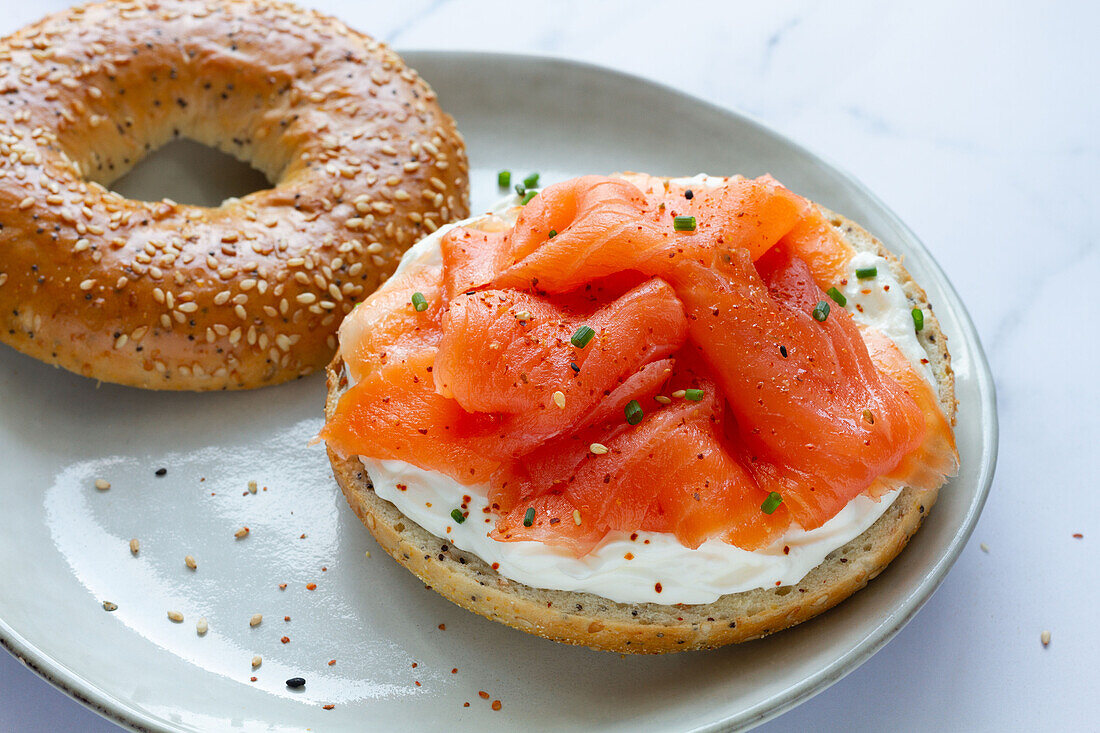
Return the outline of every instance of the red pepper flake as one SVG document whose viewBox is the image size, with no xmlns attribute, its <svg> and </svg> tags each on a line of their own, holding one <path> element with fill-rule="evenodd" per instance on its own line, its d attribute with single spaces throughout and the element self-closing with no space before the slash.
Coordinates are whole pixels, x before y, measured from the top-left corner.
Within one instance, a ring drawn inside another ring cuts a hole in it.
<svg viewBox="0 0 1100 733">
<path fill-rule="evenodd" d="M 281 643 L 286 644 L 290 641 L 289 637 L 285 636 L 284 636 L 280 639 Z"/>
<path fill-rule="evenodd" d="M 313 591 L 317 588 L 316 584 L 311 582 L 306 585 L 307 590 Z"/>
<path fill-rule="evenodd" d="M 1081 533 L 1074 533 L 1072 536 L 1076 539 L 1081 539 L 1083 538 L 1083 534 Z"/>
<path fill-rule="evenodd" d="M 411 667 L 415 669 L 418 665 L 418 663 L 414 662 L 411 665 Z"/>
<path fill-rule="evenodd" d="M 458 668 L 452 668 L 451 672 L 452 674 L 456 674 L 458 670 L 456 669 Z"/>
<path fill-rule="evenodd" d="M 438 629 L 442 631 L 445 631 L 446 629 L 445 624 L 442 623 L 438 625 Z"/>
<path fill-rule="evenodd" d="M 776 581 L 775 584 L 777 587 L 780 586 L 781 586 L 781 581 Z"/>
<path fill-rule="evenodd" d="M 255 676 L 253 676 L 249 678 L 251 682 L 256 682 L 258 678 Z"/>
<path fill-rule="evenodd" d="M 499 569 L 499 563 L 495 562 L 491 564 L 491 566 L 494 571 Z"/>
<path fill-rule="evenodd" d="M 327 570 L 327 566 L 322 566 L 321 570 L 323 571 L 321 572 L 326 572 Z"/>
<path fill-rule="evenodd" d="M 624 559 L 629 560 L 627 561 L 634 559 L 634 557 L 633 553 L 628 552 L 624 554 Z"/>
<path fill-rule="evenodd" d="M 789 555 L 790 551 L 790 549 L 789 545 L 785 545 L 783 549 L 784 556 L 785 555 Z"/>
<path fill-rule="evenodd" d="M 656 582 L 654 588 L 657 593 L 661 593 L 662 591 L 662 585 L 660 582 Z"/>
<path fill-rule="evenodd" d="M 415 682 L 414 680 L 415 686 L 420 687 L 421 685 L 420 681 L 416 680 Z"/>
<path fill-rule="evenodd" d="M 307 535 L 304 533 L 302 533 L 299 538 L 300 539 L 305 539 Z"/>
<path fill-rule="evenodd" d="M 491 705 L 491 708 L 495 711 L 501 711 L 502 705 L 500 700 L 494 700 Z"/>
<path fill-rule="evenodd" d="M 336 659 L 332 659 L 327 663 L 329 667 L 330 666 L 334 666 L 336 663 Z"/>
<path fill-rule="evenodd" d="M 284 590 L 287 588 L 287 584 L 286 583 L 282 583 L 278 586 L 280 590 Z"/>
<path fill-rule="evenodd" d="M 322 706 L 324 710 L 331 710 L 335 707 L 334 704 L 327 704 Z"/>
<path fill-rule="evenodd" d="M 488 692 L 483 691 L 479 691 L 478 694 L 482 699 L 489 699 L 490 696 Z"/>
<path fill-rule="evenodd" d="M 284 620 L 285 622 L 289 622 L 291 621 L 291 617 L 289 616 L 284 616 Z"/>
<path fill-rule="evenodd" d="M 470 705 L 470 703 L 468 702 L 464 702 L 463 705 L 463 707 L 469 707 Z"/>
</svg>

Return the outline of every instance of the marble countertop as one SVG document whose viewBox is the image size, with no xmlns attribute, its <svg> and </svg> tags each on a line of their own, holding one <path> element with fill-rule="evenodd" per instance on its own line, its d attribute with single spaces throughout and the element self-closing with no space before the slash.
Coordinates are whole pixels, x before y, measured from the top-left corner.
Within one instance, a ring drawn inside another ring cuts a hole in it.
<svg viewBox="0 0 1100 733">
<path fill-rule="evenodd" d="M 1001 445 L 997 478 L 974 536 L 941 588 L 902 633 L 850 676 L 761 730 L 1086 729 L 1095 726 L 1100 708 L 1094 688 L 1100 639 L 1094 611 L 1100 603 L 1100 493 L 1097 489 L 1100 393 L 1094 369 L 1100 355 L 1095 283 L 1100 279 L 1100 246 L 1097 242 L 1100 99 L 1095 83 L 1100 5 L 1069 3 L 847 2 L 725 3 L 600 2 L 506 3 L 427 0 L 383 4 L 314 0 L 310 3 L 402 49 L 486 50 L 544 54 L 590 62 L 651 78 L 712 102 L 744 111 L 848 170 L 878 194 L 926 243 L 966 302 L 991 361 L 999 398 Z M 0 730 L 113 730 L 113 726 L 56 691 L 6 654 L 0 654 Z M 5 3 L 0 33 L 6 33 L 68 2 Z M 1043 630 L 1052 632 L 1048 648 L 1039 642 Z"/>
</svg>

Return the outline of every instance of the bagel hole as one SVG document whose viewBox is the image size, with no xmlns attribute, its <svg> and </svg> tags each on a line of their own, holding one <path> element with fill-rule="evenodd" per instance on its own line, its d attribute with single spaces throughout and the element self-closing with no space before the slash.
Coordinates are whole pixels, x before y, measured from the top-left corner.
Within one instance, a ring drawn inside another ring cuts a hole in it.
<svg viewBox="0 0 1100 733">
<path fill-rule="evenodd" d="M 181 204 L 216 207 L 228 199 L 271 188 L 272 184 L 261 171 L 225 153 L 190 139 L 180 138 L 169 142 L 146 156 L 129 171 L 109 187 L 126 198 L 148 201 L 157 201 L 167 198 Z"/>
</svg>

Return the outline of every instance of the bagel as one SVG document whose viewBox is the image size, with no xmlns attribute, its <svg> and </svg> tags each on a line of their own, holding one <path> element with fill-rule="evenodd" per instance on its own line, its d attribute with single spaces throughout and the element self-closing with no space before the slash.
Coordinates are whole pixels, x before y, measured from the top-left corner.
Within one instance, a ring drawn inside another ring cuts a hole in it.
<svg viewBox="0 0 1100 733">
<path fill-rule="evenodd" d="M 324 367 L 336 349 L 335 330 L 345 313 L 386 279 L 407 247 L 445 222 L 467 215 L 467 165 L 463 141 L 430 87 L 389 48 L 332 18 L 283 3 L 249 0 L 138 2 L 90 4 L 52 15 L 0 41 L 0 339 L 27 355 L 95 379 L 151 389 L 184 390 L 245 389 L 284 382 Z M 212 208 L 126 199 L 107 187 L 150 151 L 177 137 L 191 138 L 253 164 L 274 186 Z"/>
<path fill-rule="evenodd" d="M 434 590 L 461 607 L 511 627 L 555 641 L 621 653 L 660 653 L 709 648 L 756 639 L 811 619 L 843 601 L 881 573 L 913 536 L 937 499 L 939 488 L 904 488 L 871 526 L 827 555 L 824 560 L 795 583 L 729 593 L 705 604 L 667 604 L 648 602 L 618 602 L 595 593 L 538 588 L 506 577 L 483 559 L 424 529 L 389 501 L 377 495 L 362 461 L 356 456 L 341 457 L 329 447 L 328 454 L 337 483 L 353 510 L 385 551 Z M 923 329 L 916 336 L 937 387 L 939 406 L 952 425 L 957 408 L 951 359 L 943 333 L 925 293 L 904 268 L 901 260 L 858 224 L 814 204 L 838 236 L 857 252 L 880 255 L 903 290 L 908 304 L 924 311 Z M 326 418 L 331 421 L 350 379 L 345 364 L 339 355 L 329 367 Z M 627 179 L 642 185 L 649 177 L 626 175 Z M 514 223 L 515 209 L 505 216 L 506 224 Z"/>
</svg>

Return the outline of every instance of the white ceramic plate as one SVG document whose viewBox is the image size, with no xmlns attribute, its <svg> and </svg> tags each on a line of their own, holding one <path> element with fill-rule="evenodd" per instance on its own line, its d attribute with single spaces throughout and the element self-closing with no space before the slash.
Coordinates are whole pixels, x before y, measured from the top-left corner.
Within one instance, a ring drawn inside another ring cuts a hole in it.
<svg viewBox="0 0 1100 733">
<path fill-rule="evenodd" d="M 958 441 L 963 466 L 907 550 L 868 588 L 813 622 L 760 641 L 710 652 L 627 658 L 549 643 L 473 616 L 446 602 L 379 551 L 340 496 L 321 448 L 306 446 L 321 424 L 322 378 L 241 394 L 160 394 L 94 383 L 0 348 L 0 498 L 5 528 L 0 538 L 0 641 L 56 685 L 116 721 L 157 730 L 241 729 L 466 729 L 707 730 L 756 724 L 813 695 L 850 672 L 899 631 L 942 581 L 977 520 L 992 478 L 997 437 L 993 384 L 972 324 L 948 281 L 916 237 L 878 200 L 850 177 L 752 120 L 644 81 L 588 66 L 538 58 L 455 53 L 409 53 L 405 56 L 434 86 L 468 140 L 475 211 L 497 197 L 496 170 L 541 171 L 544 183 L 582 173 L 632 169 L 662 174 L 771 172 L 790 187 L 864 224 L 895 250 L 926 289 L 950 339 L 959 401 Z M 290 691 L 283 682 L 292 675 L 306 677 L 306 687 Z M 206 637 L 197 636 L 194 623 L 202 615 L 210 621 Z M 478 694 L 482 689 L 504 704 L 497 713 Z M 139 175 L 126 183 L 128 194 L 142 192 Z M 169 609 L 185 614 L 181 625 L 167 620 Z M 111 481 L 110 491 L 95 490 L 97 476 Z M 142 543 L 137 558 L 127 548 L 131 537 Z M 252 533 L 239 541 L 233 533 L 246 524 Z M 195 555 L 197 571 L 184 567 L 186 554 Z M 264 614 L 262 625 L 249 627 L 253 613 Z M 114 613 L 103 611 L 104 599 L 119 605 Z M 254 671 L 249 662 L 258 653 L 264 662 Z"/>
</svg>

